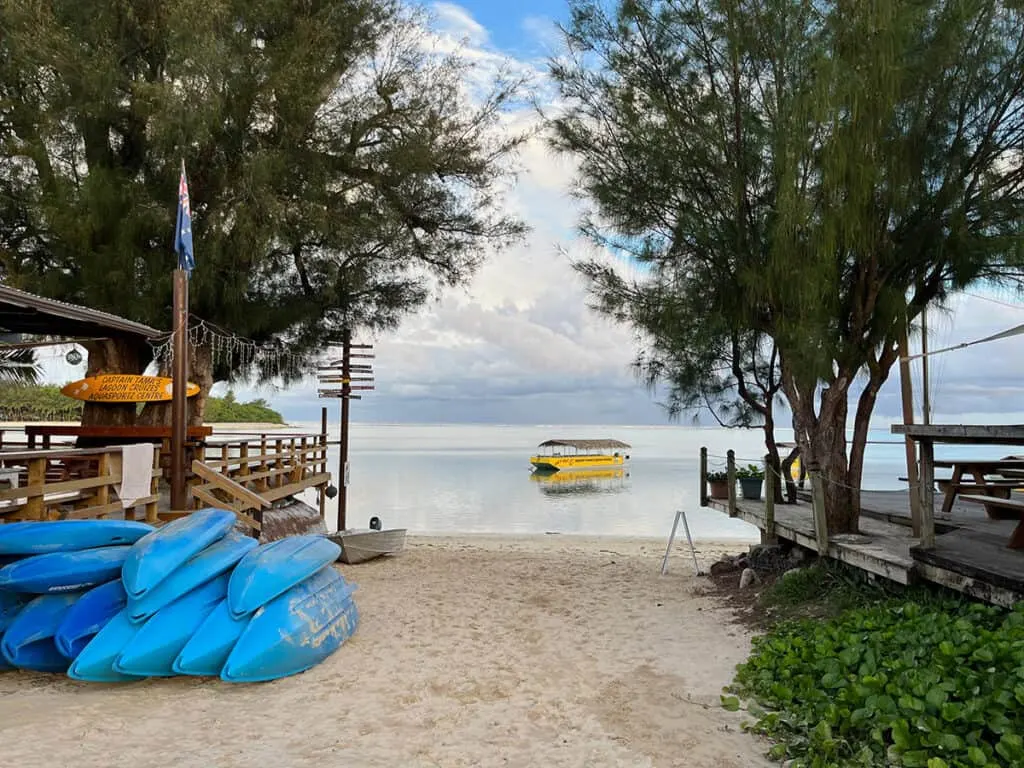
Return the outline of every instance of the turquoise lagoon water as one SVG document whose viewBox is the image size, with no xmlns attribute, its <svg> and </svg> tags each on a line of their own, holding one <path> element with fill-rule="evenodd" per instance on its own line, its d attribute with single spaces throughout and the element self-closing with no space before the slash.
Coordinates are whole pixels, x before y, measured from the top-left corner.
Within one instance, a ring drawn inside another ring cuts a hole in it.
<svg viewBox="0 0 1024 768">
<path fill-rule="evenodd" d="M 754 461 L 764 454 L 761 432 L 687 427 L 435 425 L 389 425 L 353 424 L 350 442 L 350 478 L 347 523 L 350 527 L 367 527 L 370 516 L 378 515 L 386 527 L 404 527 L 415 533 L 549 533 L 667 537 L 676 509 L 685 509 L 694 538 L 709 540 L 750 539 L 756 536 L 756 528 L 699 505 L 698 486 L 700 446 L 708 446 L 711 467 L 724 466 L 724 454 L 732 447 L 739 462 Z M 616 438 L 631 444 L 629 468 L 623 475 L 562 482 L 539 482 L 531 473 L 528 458 L 541 441 L 556 438 Z M 886 429 L 872 432 L 867 452 L 863 488 L 887 490 L 904 488 L 897 478 L 905 473 L 904 447 Z M 337 476 L 338 448 L 331 447 L 329 470 Z M 335 528 L 336 506 L 328 502 L 328 528 Z M 305 424 L 295 426 L 315 432 L 319 425 Z M 780 432 L 779 440 L 793 439 L 791 433 Z M 955 455 L 965 455 L 968 450 L 953 447 Z"/>
</svg>

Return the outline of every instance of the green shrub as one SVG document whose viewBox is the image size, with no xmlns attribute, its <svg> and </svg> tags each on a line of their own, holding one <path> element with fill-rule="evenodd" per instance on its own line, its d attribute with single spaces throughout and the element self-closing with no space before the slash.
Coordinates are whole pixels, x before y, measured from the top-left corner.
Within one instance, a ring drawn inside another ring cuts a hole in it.
<svg viewBox="0 0 1024 768">
<path fill-rule="evenodd" d="M 264 423 L 283 424 L 284 420 L 280 413 L 270 408 L 266 400 L 258 399 L 244 404 L 237 401 L 233 392 L 229 390 L 223 398 L 209 397 L 207 401 L 203 420 L 208 423 Z"/>
<path fill-rule="evenodd" d="M 989 606 L 938 599 L 928 605 L 892 600 L 850 611 L 828 621 L 804 620 L 783 624 L 765 636 L 755 638 L 751 658 L 739 667 L 731 692 L 748 700 L 748 710 L 756 719 L 751 728 L 776 740 L 771 757 L 794 759 L 794 765 L 807 767 L 892 765 L 928 768 L 1024 766 L 1024 604 L 1011 612 Z M 735 710 L 741 705 L 738 696 L 723 696 L 723 706 Z"/>
</svg>

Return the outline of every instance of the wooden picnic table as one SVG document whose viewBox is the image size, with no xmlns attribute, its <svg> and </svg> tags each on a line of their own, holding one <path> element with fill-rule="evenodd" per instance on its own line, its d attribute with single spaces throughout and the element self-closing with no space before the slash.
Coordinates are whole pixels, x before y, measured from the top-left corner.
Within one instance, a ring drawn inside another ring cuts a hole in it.
<svg viewBox="0 0 1024 768">
<path fill-rule="evenodd" d="M 935 468 L 952 468 L 952 476 L 947 479 L 936 478 L 936 482 L 944 495 L 942 513 L 949 514 L 958 495 L 965 491 L 978 495 L 1009 499 L 1012 491 L 1016 489 L 1024 489 L 1024 459 L 956 459 L 952 460 L 935 460 L 933 464 Z M 969 476 L 970 480 L 964 480 L 965 475 Z M 988 477 L 995 474 L 996 478 Z"/>
<path fill-rule="evenodd" d="M 930 549 L 935 547 L 934 503 L 935 499 L 935 468 L 944 464 L 935 460 L 934 449 L 935 444 L 947 444 L 981 446 L 986 445 L 1003 445 L 1024 446 L 1024 425 L 934 425 L 895 424 L 890 427 L 893 434 L 902 435 L 918 443 L 920 450 L 920 482 L 921 504 L 920 527 L 921 534 L 920 545 L 921 549 Z M 963 489 L 962 482 L 963 474 L 984 471 L 986 460 L 964 460 L 959 476 L 962 486 L 954 489 L 957 493 Z M 996 464 L 1010 472 L 1016 468 L 1008 465 L 1009 461 L 1016 462 L 1020 459 L 996 460 Z M 995 490 L 999 485 L 981 476 L 987 490 Z M 1024 503 L 1020 503 L 1021 509 L 1013 509 L 1024 521 Z M 962 500 L 973 501 L 976 497 L 972 494 L 960 495 Z M 999 501 L 999 499 L 986 493 L 979 498 Z M 959 466 L 954 462 L 953 471 L 956 478 Z M 951 477 L 950 487 L 956 485 Z M 1016 478 L 1003 476 L 1008 481 Z"/>
</svg>

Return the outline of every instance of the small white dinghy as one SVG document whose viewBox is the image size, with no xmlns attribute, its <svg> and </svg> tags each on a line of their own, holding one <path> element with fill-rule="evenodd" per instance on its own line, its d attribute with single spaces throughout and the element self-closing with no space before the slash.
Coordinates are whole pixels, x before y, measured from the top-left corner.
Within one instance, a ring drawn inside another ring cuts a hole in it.
<svg viewBox="0 0 1024 768">
<path fill-rule="evenodd" d="M 392 529 L 382 530 L 379 518 L 373 517 L 370 522 L 370 529 L 347 529 L 327 535 L 329 539 L 342 547 L 339 561 L 349 564 L 357 564 L 386 555 L 398 553 L 404 549 L 407 529 Z"/>
</svg>

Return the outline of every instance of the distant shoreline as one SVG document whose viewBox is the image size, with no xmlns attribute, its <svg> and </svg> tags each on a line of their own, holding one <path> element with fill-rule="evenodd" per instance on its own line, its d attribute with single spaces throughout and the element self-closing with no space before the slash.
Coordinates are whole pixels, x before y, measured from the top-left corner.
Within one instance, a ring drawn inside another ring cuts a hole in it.
<svg viewBox="0 0 1024 768">
<path fill-rule="evenodd" d="M 266 432 L 289 429 L 294 429 L 295 425 L 287 423 L 281 424 L 261 422 L 216 422 L 214 423 L 205 423 L 204 426 L 212 427 L 215 435 L 218 431 L 229 430 L 251 432 Z M 23 421 L 19 422 L 0 422 L 0 429 L 19 430 L 28 425 L 49 426 L 80 426 L 80 421 Z"/>
</svg>

